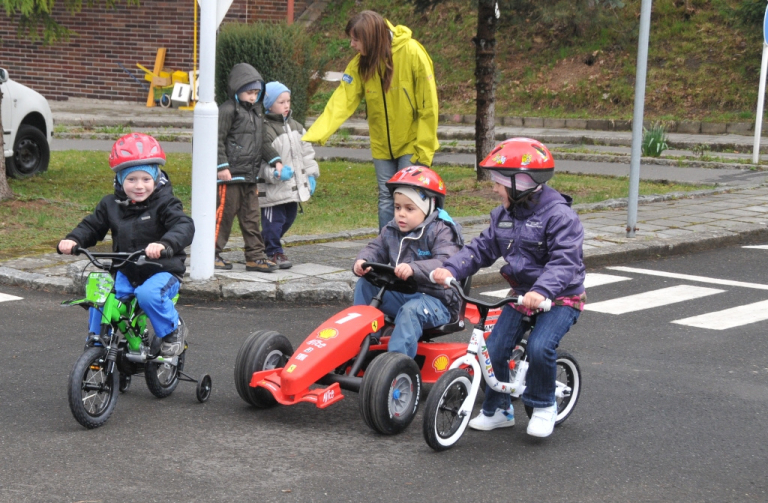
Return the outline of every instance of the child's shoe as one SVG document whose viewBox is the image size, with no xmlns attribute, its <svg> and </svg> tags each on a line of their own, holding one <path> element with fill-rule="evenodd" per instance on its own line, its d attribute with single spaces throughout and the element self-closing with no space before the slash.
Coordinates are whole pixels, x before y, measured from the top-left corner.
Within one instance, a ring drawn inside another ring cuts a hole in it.
<svg viewBox="0 0 768 503">
<path fill-rule="evenodd" d="M 179 317 L 179 324 L 178 328 L 161 339 L 162 345 L 161 343 L 160 355 L 164 357 L 171 357 L 181 355 L 183 352 L 185 347 L 185 343 L 188 333 L 187 328 L 182 319 Z"/>
<path fill-rule="evenodd" d="M 469 422 L 469 427 L 476 430 L 489 431 L 501 427 L 509 427 L 514 426 L 514 412 L 512 406 L 507 410 L 497 409 L 493 416 L 486 416 L 482 410 L 478 416 L 477 416 Z"/>
<path fill-rule="evenodd" d="M 271 258 L 272 261 L 277 264 L 280 269 L 288 269 L 292 267 L 292 263 L 287 257 L 284 253 L 278 253 L 280 252 L 274 254 Z"/>
<path fill-rule="evenodd" d="M 552 434 L 557 415 L 557 408 L 556 404 L 550 405 L 552 406 L 541 408 L 534 408 L 527 429 L 527 433 L 532 436 L 543 438 L 547 437 Z"/>
<path fill-rule="evenodd" d="M 232 264 L 226 261 L 218 255 L 215 259 L 214 264 L 214 268 L 218 270 L 230 270 L 233 268 Z"/>
<path fill-rule="evenodd" d="M 253 262 L 249 261 L 246 262 L 246 271 L 268 272 L 272 272 L 278 269 L 278 265 L 271 261 L 267 259 L 259 259 Z"/>
</svg>

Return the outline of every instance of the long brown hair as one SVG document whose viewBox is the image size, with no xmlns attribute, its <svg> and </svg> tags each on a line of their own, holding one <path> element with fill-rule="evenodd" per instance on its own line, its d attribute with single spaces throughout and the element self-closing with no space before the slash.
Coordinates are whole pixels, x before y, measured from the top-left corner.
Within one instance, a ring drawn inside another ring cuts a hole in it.
<svg viewBox="0 0 768 503">
<path fill-rule="evenodd" d="M 366 10 L 352 17 L 346 25 L 345 32 L 349 37 L 353 36 L 360 41 L 366 54 L 360 56 L 358 69 L 364 82 L 368 81 L 378 73 L 382 82 L 385 94 L 390 89 L 393 72 L 392 45 L 389 27 L 382 16 L 374 11 Z"/>
</svg>

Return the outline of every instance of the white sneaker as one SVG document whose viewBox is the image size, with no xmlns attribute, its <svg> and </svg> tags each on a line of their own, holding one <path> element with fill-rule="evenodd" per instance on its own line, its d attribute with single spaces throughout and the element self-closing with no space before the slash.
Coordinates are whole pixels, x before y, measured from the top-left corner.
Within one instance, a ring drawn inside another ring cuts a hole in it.
<svg viewBox="0 0 768 503">
<path fill-rule="evenodd" d="M 487 416 L 482 412 L 468 423 L 469 427 L 476 430 L 489 431 L 501 427 L 509 427 L 514 426 L 514 412 L 511 406 L 507 411 L 501 409 L 497 409 L 493 416 Z"/>
<path fill-rule="evenodd" d="M 557 413 L 557 406 L 555 404 L 548 407 L 542 408 L 534 408 L 527 429 L 527 433 L 532 436 L 544 438 L 551 435 L 556 421 Z"/>
</svg>

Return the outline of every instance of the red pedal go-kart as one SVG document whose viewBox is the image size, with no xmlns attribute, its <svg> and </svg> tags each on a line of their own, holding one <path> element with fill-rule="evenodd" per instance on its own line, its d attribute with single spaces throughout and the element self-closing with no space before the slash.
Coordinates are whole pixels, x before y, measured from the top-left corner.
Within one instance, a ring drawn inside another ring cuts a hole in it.
<svg viewBox="0 0 768 503">
<path fill-rule="evenodd" d="M 380 289 L 369 306 L 362 305 L 349 307 L 329 318 L 314 329 L 295 351 L 287 338 L 276 331 L 260 330 L 253 333 L 245 340 L 238 353 L 234 370 L 236 387 L 241 398 L 251 405 L 260 408 L 309 402 L 324 409 L 344 397 L 342 390 L 359 392 L 361 414 L 367 425 L 377 432 L 388 435 L 399 433 L 411 423 L 417 411 L 422 383 L 435 383 L 454 360 L 466 354 L 466 344 L 433 342 L 433 338 L 464 329 L 465 304 L 457 319 L 448 324 L 425 331 L 420 340 L 416 358 L 412 359 L 403 354 L 386 352 L 393 325 L 378 308 L 385 292 L 389 290 L 414 294 L 418 288 L 412 277 L 405 281 L 396 277 L 391 266 L 367 262 L 363 267 L 371 267 L 365 278 Z M 469 280 L 462 285 L 469 294 Z M 474 308 L 472 318 L 478 317 Z"/>
</svg>

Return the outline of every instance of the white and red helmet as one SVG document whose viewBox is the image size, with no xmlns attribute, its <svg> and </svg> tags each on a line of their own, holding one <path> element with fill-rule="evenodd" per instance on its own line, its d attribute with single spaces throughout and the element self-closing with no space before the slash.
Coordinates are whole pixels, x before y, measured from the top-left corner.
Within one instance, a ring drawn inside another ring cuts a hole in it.
<svg viewBox="0 0 768 503">
<path fill-rule="evenodd" d="M 541 185 L 551 179 L 554 174 L 555 166 L 554 160 L 548 148 L 540 142 L 534 139 L 517 137 L 506 140 L 494 148 L 490 153 L 478 166 L 491 171 L 491 179 L 507 187 L 507 193 L 512 201 L 519 202 L 526 198 L 531 193 L 539 190 Z"/>
<path fill-rule="evenodd" d="M 133 166 L 144 165 L 165 165 L 166 161 L 166 156 L 162 148 L 156 139 L 149 135 L 141 133 L 130 133 L 118 139 L 114 144 L 109 157 L 109 164 L 111 169 L 116 173 Z"/>
<path fill-rule="evenodd" d="M 435 197 L 436 208 L 444 208 L 445 197 L 447 192 L 445 184 L 440 176 L 435 172 L 429 168 L 422 166 L 412 166 L 401 169 L 385 184 L 392 195 L 398 187 L 408 187 L 423 190 L 430 197 Z"/>
</svg>

